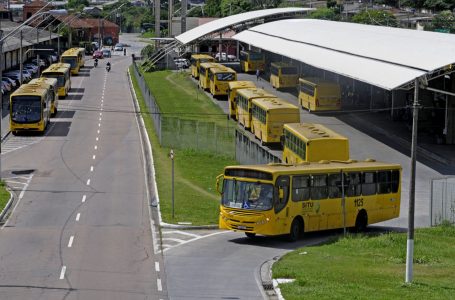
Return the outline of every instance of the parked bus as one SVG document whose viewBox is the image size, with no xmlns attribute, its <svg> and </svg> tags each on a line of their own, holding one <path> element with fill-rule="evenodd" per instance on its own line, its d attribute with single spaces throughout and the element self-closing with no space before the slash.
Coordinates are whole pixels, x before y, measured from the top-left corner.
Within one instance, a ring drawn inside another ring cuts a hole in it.
<svg viewBox="0 0 455 300">
<path fill-rule="evenodd" d="M 248 129 L 251 127 L 252 111 L 252 105 L 251 103 L 253 99 L 258 98 L 276 98 L 276 96 L 262 89 L 254 88 L 243 89 L 237 90 L 236 101 L 237 107 L 236 118 L 239 124 L 243 126 L 244 128 Z"/>
<path fill-rule="evenodd" d="M 197 79 L 199 78 L 199 73 L 200 63 L 209 62 L 215 62 L 215 58 L 207 54 L 192 54 L 191 57 L 190 61 L 191 63 L 191 76 Z"/>
<path fill-rule="evenodd" d="M 232 81 L 228 83 L 228 91 L 229 113 L 229 117 L 235 120 L 237 120 L 236 109 L 237 111 L 236 99 L 236 95 L 238 90 L 248 88 L 256 88 L 256 85 L 251 81 Z"/>
<path fill-rule="evenodd" d="M 217 189 L 221 194 L 219 228 L 243 232 L 249 237 L 253 237 L 257 234 L 271 236 L 287 234 L 290 241 L 296 241 L 304 232 L 353 227 L 362 232 L 368 225 L 397 218 L 400 212 L 401 192 L 401 165 L 368 160 L 363 162 L 349 161 L 342 162 L 326 161 L 289 166 L 280 164 L 226 166 L 223 174 L 217 177 Z"/>
<path fill-rule="evenodd" d="M 25 131 L 37 131 L 43 133 L 49 123 L 51 102 L 54 96 L 53 92 L 51 90 L 49 85 L 43 83 L 41 84 L 22 84 L 10 97 L 10 130 L 15 136 L 18 132 Z"/>
<path fill-rule="evenodd" d="M 289 123 L 283 125 L 283 153 L 282 162 L 290 164 L 298 164 L 304 162 L 317 162 L 321 160 L 337 160 L 344 161 L 349 160 L 349 140 L 345 137 L 335 132 L 320 124 L 304 123 Z"/>
<path fill-rule="evenodd" d="M 217 68 L 209 68 L 210 89 L 210 93 L 214 96 L 223 96 L 228 94 L 228 83 L 232 81 L 237 81 L 237 76 L 236 72 L 232 69 L 227 67 L 222 66 Z"/>
<path fill-rule="evenodd" d="M 209 71 L 211 68 L 222 67 L 223 67 L 221 64 L 217 63 L 209 62 L 205 62 L 207 63 L 201 63 L 199 69 L 199 79 L 198 83 L 200 88 L 204 90 L 208 90 L 210 88 L 210 84 Z"/>
<path fill-rule="evenodd" d="M 55 63 L 50 66 L 42 72 L 41 77 L 50 78 L 56 78 L 58 87 L 58 95 L 61 97 L 66 97 L 71 89 L 71 78 L 70 73 L 71 65 L 66 63 Z"/>
<path fill-rule="evenodd" d="M 263 143 L 280 143 L 283 130 L 283 125 L 286 123 L 300 123 L 300 111 L 298 107 L 279 98 L 256 98 L 252 100 L 252 109 L 251 132 Z"/>
<path fill-rule="evenodd" d="M 240 68 L 242 72 L 256 72 L 257 70 L 262 71 L 264 71 L 265 67 L 265 58 L 263 53 L 252 51 L 240 51 L 239 55 L 240 63 Z"/>
<path fill-rule="evenodd" d="M 50 105 L 50 111 L 51 117 L 55 116 L 57 114 L 58 106 L 58 88 L 57 79 L 53 78 L 49 78 L 42 77 L 31 80 L 29 83 L 30 84 L 43 85 L 41 84 L 48 85 L 50 90 L 53 95 Z"/>
<path fill-rule="evenodd" d="M 298 73 L 296 68 L 286 63 L 280 62 L 272 62 L 270 69 L 271 74 L 270 77 L 270 82 L 272 86 L 277 89 L 281 88 L 285 88 L 296 87 L 298 83 L 298 77 L 299 79 Z"/>
<path fill-rule="evenodd" d="M 341 89 L 339 84 L 335 82 L 328 81 L 320 78 L 299 78 L 299 102 L 302 107 L 307 109 L 310 111 L 339 110 L 341 109 Z"/>
<path fill-rule="evenodd" d="M 85 63 L 85 49 L 83 48 L 73 48 L 66 50 L 61 56 L 61 62 L 63 63 L 67 63 L 71 65 L 71 74 L 76 75 L 79 73 L 80 68 L 84 67 Z"/>
</svg>

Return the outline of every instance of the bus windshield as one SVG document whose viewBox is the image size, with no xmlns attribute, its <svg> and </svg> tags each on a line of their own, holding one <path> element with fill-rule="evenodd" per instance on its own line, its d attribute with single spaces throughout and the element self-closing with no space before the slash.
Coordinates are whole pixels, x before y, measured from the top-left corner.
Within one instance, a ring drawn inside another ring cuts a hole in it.
<svg viewBox="0 0 455 300">
<path fill-rule="evenodd" d="M 48 78 L 53 78 L 57 79 L 57 86 L 59 87 L 63 87 L 65 84 L 65 79 L 64 75 L 52 73 L 46 73 L 41 76 Z"/>
<path fill-rule="evenodd" d="M 71 68 L 73 68 L 77 67 L 77 58 L 75 57 L 62 57 L 62 61 L 63 63 L 67 63 L 71 65 Z"/>
<path fill-rule="evenodd" d="M 233 81 L 234 79 L 234 75 L 235 77 L 234 73 L 218 73 L 217 75 L 216 73 L 217 80 L 220 81 Z"/>
<path fill-rule="evenodd" d="M 224 179 L 224 186 L 222 198 L 222 205 L 226 207 L 256 210 L 270 210 L 273 206 L 273 193 L 274 189 L 272 185 L 258 182 L 248 182 L 229 179 Z"/>
<path fill-rule="evenodd" d="M 12 99 L 12 121 L 19 123 L 35 123 L 41 121 L 41 98 L 38 96 L 14 96 Z"/>
</svg>

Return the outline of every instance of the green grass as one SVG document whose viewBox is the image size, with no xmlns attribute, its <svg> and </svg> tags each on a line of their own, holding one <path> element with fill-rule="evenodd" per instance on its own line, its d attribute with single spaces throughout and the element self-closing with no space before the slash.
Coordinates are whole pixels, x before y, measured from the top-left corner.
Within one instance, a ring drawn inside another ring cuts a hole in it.
<svg viewBox="0 0 455 300">
<path fill-rule="evenodd" d="M 223 172 L 224 166 L 228 165 L 237 164 L 234 160 L 221 156 L 192 150 L 175 150 L 175 219 L 172 218 L 171 193 L 171 162 L 168 156 L 170 149 L 165 147 L 161 147 L 153 127 L 153 123 L 149 115 L 135 78 L 132 76 L 133 84 L 137 94 L 142 114 L 152 145 L 157 184 L 160 201 L 160 205 L 163 221 L 169 223 L 186 222 L 190 222 L 195 225 L 217 224 L 219 212 L 219 196 L 215 189 L 215 179 L 217 175 Z M 156 94 L 160 94 L 162 89 L 169 89 L 170 87 L 155 85 L 153 90 L 157 98 Z M 189 99 L 171 99 L 174 101 L 192 101 Z M 146 80 L 154 80 L 147 73 Z M 168 72 L 159 72 L 163 74 Z M 130 74 L 134 74 L 132 70 Z"/>
<path fill-rule="evenodd" d="M 10 194 L 6 189 L 5 183 L 2 180 L 0 183 L 0 212 L 3 210 L 7 203 L 10 197 Z"/>
<path fill-rule="evenodd" d="M 280 288 L 285 300 L 298 299 L 453 299 L 455 294 L 455 227 L 448 225 L 438 227 L 416 230 L 415 236 L 413 284 L 405 284 L 406 241 L 407 237 L 405 233 L 388 233 L 377 236 L 368 236 L 352 235 L 323 245 L 301 248 L 282 257 L 273 267 L 273 278 L 289 278 L 296 279 L 293 283 L 281 284 Z"/>
<path fill-rule="evenodd" d="M 148 31 L 145 32 L 140 35 L 140 37 L 145 38 L 151 38 L 155 37 L 155 36 L 154 32 Z"/>
</svg>

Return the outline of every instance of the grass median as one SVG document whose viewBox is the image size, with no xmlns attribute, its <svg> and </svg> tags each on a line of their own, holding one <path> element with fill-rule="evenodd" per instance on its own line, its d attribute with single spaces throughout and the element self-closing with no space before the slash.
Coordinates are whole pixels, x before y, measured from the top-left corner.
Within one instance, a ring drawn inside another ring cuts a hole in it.
<svg viewBox="0 0 455 300">
<path fill-rule="evenodd" d="M 282 257 L 273 267 L 273 278 L 296 279 L 291 283 L 280 284 L 281 292 L 286 300 L 297 299 L 452 299 L 455 292 L 455 227 L 446 224 L 438 227 L 416 230 L 415 234 L 414 263 L 414 279 L 412 284 L 405 284 L 406 241 L 408 236 L 404 233 L 388 233 L 377 236 L 368 236 L 352 235 L 323 245 L 301 248 Z"/>
<path fill-rule="evenodd" d="M 2 181 L 0 181 L 0 212 L 4 209 L 6 205 L 10 198 L 10 193 L 7 191 L 5 183 Z"/>
<path fill-rule="evenodd" d="M 226 157 L 196 150 L 174 150 L 175 154 L 175 218 L 172 218 L 171 187 L 171 162 L 168 156 L 171 149 L 161 146 L 155 133 L 154 126 L 135 78 L 132 76 L 134 88 L 138 97 L 140 108 L 152 146 L 156 178 L 160 200 L 160 205 L 163 221 L 169 223 L 188 222 L 195 225 L 217 224 L 219 213 L 219 196 L 215 189 L 215 177 L 222 172 L 225 165 L 237 164 L 234 160 Z M 173 75 L 171 72 L 161 71 L 160 72 L 146 73 L 145 77 L 160 107 L 162 112 L 177 112 L 182 109 L 192 113 L 196 116 L 203 113 L 213 120 L 222 113 L 221 109 L 213 104 L 213 102 L 204 95 L 197 95 L 196 88 L 189 78 L 180 74 Z M 175 76 L 169 82 L 169 76 Z M 195 95 L 196 99 L 192 99 L 191 95 Z M 131 69 L 131 74 L 135 73 Z M 204 97 L 206 99 L 198 99 Z"/>
</svg>

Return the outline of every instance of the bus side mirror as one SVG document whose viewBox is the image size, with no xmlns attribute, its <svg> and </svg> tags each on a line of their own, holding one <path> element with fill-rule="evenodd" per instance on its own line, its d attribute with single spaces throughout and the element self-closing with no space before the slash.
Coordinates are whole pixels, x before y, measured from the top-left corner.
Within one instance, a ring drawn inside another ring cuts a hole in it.
<svg viewBox="0 0 455 300">
<path fill-rule="evenodd" d="M 222 186 L 220 191 L 220 181 L 224 179 L 224 174 L 221 174 L 217 176 L 216 179 L 216 189 L 219 194 L 222 194 L 223 193 L 223 189 Z"/>
</svg>

